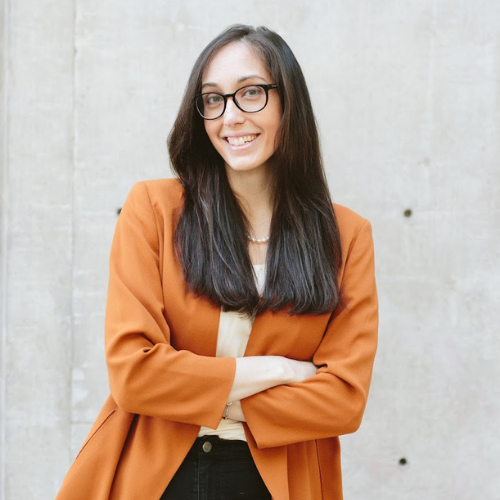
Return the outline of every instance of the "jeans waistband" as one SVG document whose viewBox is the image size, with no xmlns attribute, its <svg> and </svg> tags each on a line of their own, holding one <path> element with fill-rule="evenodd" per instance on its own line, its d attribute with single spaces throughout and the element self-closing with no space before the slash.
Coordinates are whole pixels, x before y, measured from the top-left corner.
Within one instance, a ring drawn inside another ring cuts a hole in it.
<svg viewBox="0 0 500 500">
<path fill-rule="evenodd" d="M 217 436 L 204 436 L 197 438 L 187 455 L 186 458 L 191 459 L 209 458 L 210 459 L 252 459 L 248 445 L 245 441 L 237 440 L 228 440 L 222 439 Z"/>
</svg>

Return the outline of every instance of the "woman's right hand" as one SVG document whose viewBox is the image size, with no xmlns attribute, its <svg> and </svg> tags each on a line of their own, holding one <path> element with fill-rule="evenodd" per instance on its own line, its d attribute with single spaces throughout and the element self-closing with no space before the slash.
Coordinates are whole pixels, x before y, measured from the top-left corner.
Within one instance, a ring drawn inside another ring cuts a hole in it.
<svg viewBox="0 0 500 500">
<path fill-rule="evenodd" d="M 301 382 L 306 379 L 316 375 L 316 367 L 312 362 L 306 361 L 300 361 L 280 356 L 254 356 L 250 357 L 236 358 L 236 371 L 231 390 L 228 397 L 228 401 L 237 401 L 253 395 L 276 386 L 281 385 Z"/>
<path fill-rule="evenodd" d="M 281 359 L 283 359 L 289 372 L 289 382 L 286 383 L 297 383 L 307 379 L 317 374 L 317 370 L 316 366 L 312 362 L 308 361 L 300 361 L 284 357 Z"/>
</svg>

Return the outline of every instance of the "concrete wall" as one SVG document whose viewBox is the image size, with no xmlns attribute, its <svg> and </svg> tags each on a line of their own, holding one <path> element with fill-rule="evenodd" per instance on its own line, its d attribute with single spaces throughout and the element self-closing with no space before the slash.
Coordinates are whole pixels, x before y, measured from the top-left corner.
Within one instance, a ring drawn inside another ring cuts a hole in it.
<svg viewBox="0 0 500 500">
<path fill-rule="evenodd" d="M 500 224 L 500 3 L 495 0 L 342 1 L 318 0 L 188 1 L 0 0 L 0 99 L 2 132 L 0 142 L 1 217 L 0 222 L 0 392 L 0 500 L 52 499 L 64 475 L 107 394 L 102 335 L 109 246 L 119 208 L 134 181 L 170 175 L 165 145 L 191 65 L 202 47 L 225 26 L 237 22 L 268 25 L 283 35 L 302 63 L 317 112 L 333 197 L 368 217 L 374 225 L 381 309 L 380 345 L 369 404 L 361 431 L 343 439 L 345 500 L 498 500 L 500 488 L 500 403 L 497 392 L 500 381 Z"/>
</svg>

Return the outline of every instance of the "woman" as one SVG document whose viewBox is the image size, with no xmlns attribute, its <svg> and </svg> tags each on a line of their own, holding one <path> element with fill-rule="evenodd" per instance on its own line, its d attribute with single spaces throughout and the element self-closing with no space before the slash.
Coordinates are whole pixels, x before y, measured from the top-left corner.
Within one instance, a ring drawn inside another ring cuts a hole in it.
<svg viewBox="0 0 500 500">
<path fill-rule="evenodd" d="M 358 429 L 366 402 L 376 345 L 377 305 L 370 223 L 346 208 L 331 204 L 322 165 L 317 131 L 308 92 L 300 67 L 286 43 L 274 31 L 239 25 L 228 28 L 205 48 L 195 63 L 178 116 L 168 141 L 172 165 L 179 178 L 144 182 L 134 186 L 122 210 L 112 246 L 106 324 L 106 350 L 111 394 L 64 482 L 57 499 L 137 499 L 166 500 L 215 499 L 340 500 L 342 493 L 338 436 Z"/>
</svg>

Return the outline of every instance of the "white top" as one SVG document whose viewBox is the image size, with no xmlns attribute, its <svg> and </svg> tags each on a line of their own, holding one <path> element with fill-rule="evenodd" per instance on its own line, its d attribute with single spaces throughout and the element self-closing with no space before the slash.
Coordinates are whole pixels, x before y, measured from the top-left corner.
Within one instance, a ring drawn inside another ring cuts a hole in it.
<svg viewBox="0 0 500 500">
<path fill-rule="evenodd" d="M 233 311 L 227 312 L 221 310 L 218 332 L 216 355 L 218 357 L 243 357 L 245 352 L 252 327 L 254 319 Z M 217 429 L 212 429 L 202 426 L 198 436 L 212 435 L 216 435 L 223 439 L 242 440 L 246 441 L 246 437 L 241 422 L 229 419 L 221 419 Z M 256 282 L 259 294 L 262 294 L 265 280 L 265 264 L 253 266 L 256 278 Z"/>
</svg>

